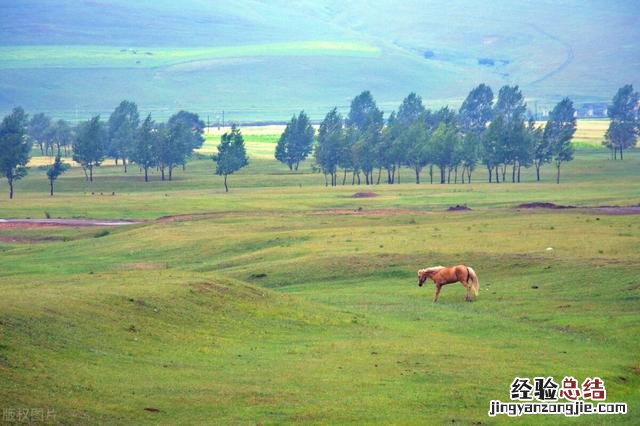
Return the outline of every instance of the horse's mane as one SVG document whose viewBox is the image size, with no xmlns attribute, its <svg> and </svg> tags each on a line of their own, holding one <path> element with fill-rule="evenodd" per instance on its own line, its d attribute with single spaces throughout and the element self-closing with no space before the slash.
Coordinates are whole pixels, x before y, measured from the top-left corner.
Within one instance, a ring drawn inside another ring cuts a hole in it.
<svg viewBox="0 0 640 426">
<path fill-rule="evenodd" d="M 431 272 L 436 272 L 446 267 L 439 265 L 437 266 L 430 267 L 428 268 L 422 269 L 418 272 L 422 272 L 426 273 Z"/>
</svg>

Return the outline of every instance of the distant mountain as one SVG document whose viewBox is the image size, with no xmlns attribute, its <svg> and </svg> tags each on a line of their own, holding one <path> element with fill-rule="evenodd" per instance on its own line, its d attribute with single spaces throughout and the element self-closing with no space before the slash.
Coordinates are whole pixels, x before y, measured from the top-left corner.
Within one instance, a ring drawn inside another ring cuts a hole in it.
<svg viewBox="0 0 640 426">
<path fill-rule="evenodd" d="M 131 99 L 160 119 L 181 108 L 193 110 L 216 122 L 224 109 L 227 121 L 283 120 L 303 108 L 316 120 L 335 104 L 344 110 L 353 96 L 368 88 L 385 111 L 390 113 L 411 90 L 420 94 L 430 106 L 458 105 L 471 88 L 484 81 L 496 90 L 503 84 L 520 84 L 532 107 L 544 108 L 569 95 L 576 103 L 608 101 L 620 86 L 629 82 L 640 86 L 640 3 L 636 1 L 478 1 L 468 0 L 446 1 L 283 1 L 241 0 L 230 2 L 196 0 L 178 1 L 122 1 L 26 0 L 0 3 L 0 111 L 4 113 L 15 105 L 67 118 L 85 118 L 94 113 L 108 114 L 121 99 Z"/>
</svg>

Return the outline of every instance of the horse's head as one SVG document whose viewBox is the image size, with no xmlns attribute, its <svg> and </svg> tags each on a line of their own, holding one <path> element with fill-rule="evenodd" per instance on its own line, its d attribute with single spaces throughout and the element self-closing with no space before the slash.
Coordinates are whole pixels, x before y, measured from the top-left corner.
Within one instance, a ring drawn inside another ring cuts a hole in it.
<svg viewBox="0 0 640 426">
<path fill-rule="evenodd" d="M 427 269 L 421 269 L 419 270 L 418 271 L 418 283 L 419 287 L 422 287 L 425 281 L 427 280 L 428 276 Z"/>
<path fill-rule="evenodd" d="M 418 284 L 421 288 L 422 287 L 424 283 L 428 278 L 432 278 L 434 274 L 444 268 L 443 266 L 434 266 L 436 267 L 432 267 L 418 270 Z"/>
</svg>

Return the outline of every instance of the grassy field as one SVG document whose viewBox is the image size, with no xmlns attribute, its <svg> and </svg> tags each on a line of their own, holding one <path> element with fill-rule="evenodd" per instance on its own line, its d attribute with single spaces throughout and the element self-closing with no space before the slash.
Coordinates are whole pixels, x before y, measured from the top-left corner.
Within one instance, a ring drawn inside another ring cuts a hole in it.
<svg viewBox="0 0 640 426">
<path fill-rule="evenodd" d="M 639 85 L 640 50 L 636 41 L 640 32 L 631 17 L 637 16 L 637 5 L 627 0 L 582 3 L 578 9 L 572 2 L 556 3 L 553 8 L 541 7 L 539 2 L 495 2 L 490 5 L 469 0 L 425 4 L 419 0 L 372 5 L 364 0 L 348 2 L 323 1 L 303 2 L 235 0 L 232 7 L 224 3 L 197 0 L 138 2 L 125 1 L 26 0 L 1 4 L 5 25 L 0 28 L 0 112 L 4 116 L 19 104 L 31 113 L 44 112 L 54 117 L 77 121 L 98 113 L 107 116 L 124 98 L 137 102 L 143 116 L 150 112 L 163 121 L 181 108 L 218 118 L 225 109 L 225 118 L 243 122 L 285 120 L 303 107 L 312 119 L 319 119 L 335 106 L 345 113 L 351 99 L 363 90 L 370 90 L 387 117 L 411 91 L 421 95 L 430 107 L 459 106 L 471 89 L 481 83 L 490 84 L 495 94 L 504 84 L 519 84 L 530 108 L 550 109 L 566 95 L 577 105 L 588 102 L 609 102 L 618 88 L 626 84 Z"/>
<path fill-rule="evenodd" d="M 48 197 L 45 175 L 33 172 L 16 186 L 16 200 L 0 199 L 0 217 L 80 217 L 136 219 L 140 224 L 116 228 L 0 228 L 0 408 L 52 410 L 55 422 L 66 424 L 203 424 L 288 423 L 503 424 L 512 419 L 487 417 L 490 399 L 509 400 L 509 386 L 514 377 L 600 376 L 607 384 L 607 401 L 629 403 L 627 416 L 566 418 L 543 416 L 521 419 L 521 424 L 638 424 L 640 405 L 640 286 L 637 255 L 640 245 L 638 215 L 610 215 L 587 206 L 639 204 L 640 155 L 632 151 L 623 162 L 609 161 L 606 150 L 580 149 L 575 160 L 563 167 L 563 184 L 552 184 L 553 169 L 547 167 L 539 184 L 528 170 L 522 184 L 486 184 L 483 170 L 478 170 L 471 185 L 414 185 L 406 170 L 399 185 L 324 187 L 322 174 L 312 173 L 307 162 L 293 175 L 257 147 L 274 145 L 272 135 L 254 135 L 250 166 L 230 178 L 231 192 L 226 195 L 209 159 L 195 160 L 171 182 L 144 182 L 134 167 L 127 176 L 114 166 L 100 167 L 94 183 L 88 186 L 77 168 L 60 178 L 56 197 Z M 472 265 L 480 276 L 481 292 L 475 303 L 465 303 L 461 285 L 446 286 L 438 303 L 431 303 L 432 287 L 417 288 L 416 270 L 427 265 L 459 263 Z M 526 210 L 513 207 L 529 201 L 546 201 L 585 207 L 565 210 Z M 473 211 L 448 213 L 448 206 L 466 203 Z M 373 191 L 378 197 L 352 198 L 356 191 Z"/>
<path fill-rule="evenodd" d="M 106 68 L 157 67 L 189 62 L 212 60 L 222 58 L 235 58 L 263 56 L 299 56 L 318 55 L 374 57 L 380 54 L 379 49 L 364 43 L 352 42 L 318 41 L 296 42 L 201 48 L 166 48 L 148 47 L 124 48 L 117 46 L 92 46 L 82 45 L 60 46 L 0 46 L 0 69 L 39 68 L 43 67 L 88 68 Z"/>
</svg>

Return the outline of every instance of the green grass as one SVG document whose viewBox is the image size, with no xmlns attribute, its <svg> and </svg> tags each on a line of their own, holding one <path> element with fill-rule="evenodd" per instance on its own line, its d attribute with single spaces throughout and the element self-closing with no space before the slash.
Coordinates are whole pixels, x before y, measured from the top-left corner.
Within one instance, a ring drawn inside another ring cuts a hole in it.
<svg viewBox="0 0 640 426">
<path fill-rule="evenodd" d="M 611 216 L 589 210 L 517 211 L 513 206 L 530 200 L 589 206 L 601 204 L 637 205 L 640 200 L 637 184 L 640 157 L 633 151 L 621 162 L 608 161 L 606 152 L 579 150 L 574 161 L 563 167 L 563 184 L 552 184 L 552 168 L 543 169 L 544 182 L 536 183 L 528 170 L 523 184 L 486 184 L 481 169 L 471 185 L 414 185 L 407 170 L 400 185 L 324 188 L 322 175 L 309 172 L 309 163 L 293 175 L 272 160 L 253 158 L 249 167 L 230 178 L 231 192 L 226 195 L 209 159 L 194 161 L 172 181 L 143 183 L 134 167 L 126 177 L 118 167 L 99 168 L 93 186 L 87 186 L 76 168 L 60 179 L 56 197 L 47 197 L 45 177 L 33 173 L 18 184 L 16 200 L 0 199 L 0 217 L 70 217 L 123 218 L 147 220 L 134 226 L 113 228 L 99 238 L 101 228 L 0 229 L 0 407 L 53 408 L 57 422 L 66 424 L 287 423 L 503 424 L 511 419 L 487 417 L 490 399 L 508 400 L 509 385 L 515 376 L 603 377 L 609 400 L 629 403 L 628 416 L 569 419 L 546 416 L 522 419 L 522 424 L 588 423 L 638 424 L 640 407 L 639 308 L 637 253 L 640 246 L 638 215 Z M 426 265 L 460 263 L 474 265 L 482 284 L 477 302 L 465 303 L 460 285 L 445 286 L 438 304 L 431 303 L 432 287 L 417 288 L 415 270 Z M 8 236 L 61 239 L 28 244 L 2 242 Z M 446 213 L 448 205 L 467 203 L 472 212 Z M 172 221 L 153 220 L 162 215 L 205 213 Z M 355 191 L 374 191 L 380 196 L 363 200 L 350 197 Z M 360 215 L 338 214 L 360 209 Z M 395 208 L 395 214 L 379 214 Z"/>
<path fill-rule="evenodd" d="M 144 68 L 166 66 L 195 61 L 203 61 L 224 58 L 232 58 L 270 56 L 297 56 L 322 55 L 368 57 L 379 56 L 379 48 L 360 42 L 314 41 L 297 42 L 243 45 L 233 46 L 190 48 L 126 47 L 97 45 L 15 46 L 0 46 L 0 69 L 41 68 L 120 68 L 139 67 Z"/>
</svg>

